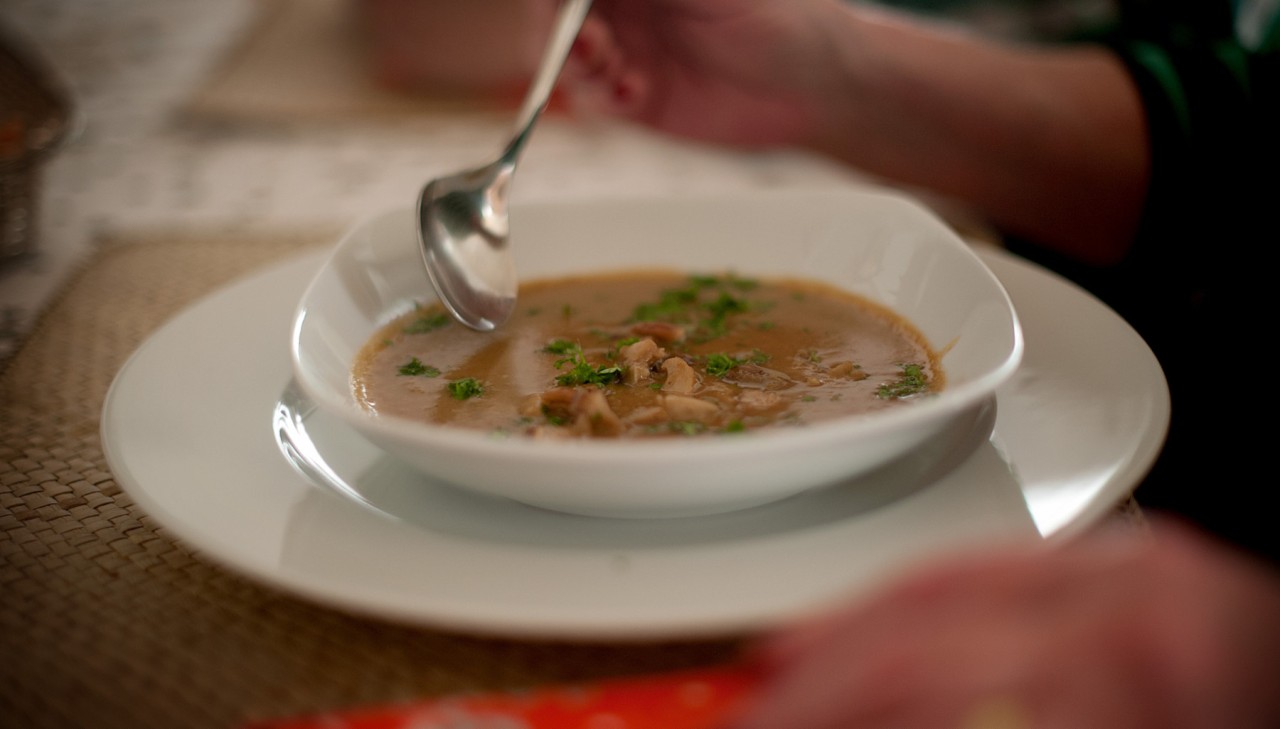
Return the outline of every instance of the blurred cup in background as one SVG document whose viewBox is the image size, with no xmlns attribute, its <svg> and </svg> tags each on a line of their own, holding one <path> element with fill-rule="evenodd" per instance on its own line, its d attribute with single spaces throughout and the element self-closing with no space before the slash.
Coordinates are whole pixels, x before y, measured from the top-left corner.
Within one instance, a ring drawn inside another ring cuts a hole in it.
<svg viewBox="0 0 1280 729">
<path fill-rule="evenodd" d="M 450 94 L 509 96 L 522 93 L 541 58 L 557 5 L 547 0 L 355 0 L 356 11 L 365 35 L 375 79 L 383 86 L 400 91 L 421 91 Z"/>
</svg>

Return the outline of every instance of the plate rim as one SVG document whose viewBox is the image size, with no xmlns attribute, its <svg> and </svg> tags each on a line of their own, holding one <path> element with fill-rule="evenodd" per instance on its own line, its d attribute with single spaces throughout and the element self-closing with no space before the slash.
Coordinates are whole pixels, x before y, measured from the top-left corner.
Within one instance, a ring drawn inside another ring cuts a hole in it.
<svg viewBox="0 0 1280 729">
<path fill-rule="evenodd" d="M 473 631 L 488 634 L 543 638 L 552 637 L 588 640 L 648 640 L 696 636 L 709 637 L 761 627 L 761 618 L 726 622 L 717 615 L 676 621 L 621 624 L 605 615 L 593 623 L 581 621 L 581 615 L 569 620 L 532 619 L 523 622 L 510 620 L 509 610 L 501 609 L 488 613 L 444 614 L 371 603 L 369 596 L 343 595 L 340 590 L 324 589 L 285 570 L 264 570 L 236 559 L 219 545 L 183 532 L 181 521 L 155 493 L 129 472 L 110 422 L 118 410 L 119 389 L 138 360 L 171 334 L 186 313 L 232 298 L 237 291 L 292 271 L 302 279 L 301 270 L 319 266 L 324 254 L 312 250 L 249 273 L 190 304 L 149 336 L 121 366 L 104 400 L 100 430 L 103 451 L 109 467 L 124 492 L 163 526 L 173 531 L 176 539 L 195 547 L 197 551 L 234 572 L 330 606 L 368 616 L 445 629 Z M 1108 489 L 1092 498 L 1087 508 L 1045 539 L 1052 540 L 1069 537 L 1093 524 L 1134 487 L 1158 455 L 1168 423 L 1168 387 L 1164 385 L 1163 423 L 1155 425 L 1157 445 L 1147 453 L 1133 453 L 1122 474 L 1110 480 Z M 1071 281 L 1001 250 L 979 250 L 984 262 L 995 261 L 996 267 L 1018 272 L 1012 275 L 1048 276 L 1110 312 L 1106 306 Z M 264 426 L 262 436 L 273 450 L 269 429 Z M 1137 333 L 1111 312 L 1135 339 Z M 262 419 L 266 420 L 269 403 L 264 403 Z"/>
</svg>

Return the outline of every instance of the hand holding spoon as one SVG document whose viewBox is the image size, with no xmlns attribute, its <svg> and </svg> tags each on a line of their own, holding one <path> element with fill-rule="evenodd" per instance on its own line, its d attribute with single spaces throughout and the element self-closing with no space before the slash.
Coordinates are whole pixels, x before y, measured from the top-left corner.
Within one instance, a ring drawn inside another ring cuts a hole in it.
<svg viewBox="0 0 1280 729">
<path fill-rule="evenodd" d="M 490 331 L 506 321 L 515 307 L 518 279 L 509 245 L 508 191 L 518 158 L 549 98 L 589 8 L 592 0 L 564 0 L 561 4 L 548 46 L 521 108 L 513 136 L 497 160 L 489 164 L 431 180 L 423 189 L 418 204 L 419 241 L 426 270 L 443 304 L 461 323 L 480 331 Z"/>
</svg>

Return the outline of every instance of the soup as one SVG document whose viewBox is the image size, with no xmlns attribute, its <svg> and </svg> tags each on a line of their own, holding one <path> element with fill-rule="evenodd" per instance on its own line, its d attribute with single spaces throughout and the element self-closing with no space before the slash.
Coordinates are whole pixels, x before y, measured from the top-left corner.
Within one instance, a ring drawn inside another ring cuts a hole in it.
<svg viewBox="0 0 1280 729">
<path fill-rule="evenodd" d="M 544 438 L 602 438 L 682 437 L 787 427 L 906 405 L 941 389 L 945 381 L 937 356 L 910 323 L 883 307 L 820 282 L 794 279 L 760 280 L 729 275 L 691 276 L 665 271 L 644 271 L 564 278 L 522 284 L 519 307 L 505 326 L 492 333 L 475 332 L 455 322 L 439 305 L 419 308 L 384 326 L 361 350 L 353 367 L 353 387 L 358 401 L 371 412 L 439 424 Z"/>
</svg>

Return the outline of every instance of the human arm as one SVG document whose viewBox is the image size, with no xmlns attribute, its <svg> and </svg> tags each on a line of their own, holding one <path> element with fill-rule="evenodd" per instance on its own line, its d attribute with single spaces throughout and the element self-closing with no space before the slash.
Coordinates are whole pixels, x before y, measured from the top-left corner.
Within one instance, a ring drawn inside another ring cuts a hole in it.
<svg viewBox="0 0 1280 729">
<path fill-rule="evenodd" d="M 1130 77 L 1115 55 L 1100 47 L 1038 48 L 999 43 L 836 0 L 652 0 L 601 0 L 570 70 L 567 85 L 587 106 L 691 138 L 750 146 L 788 145 L 809 148 L 895 182 L 930 189 L 972 204 L 1001 226 L 1089 262 L 1112 263 L 1125 253 L 1141 214 L 1149 167 L 1142 110 Z"/>
</svg>

